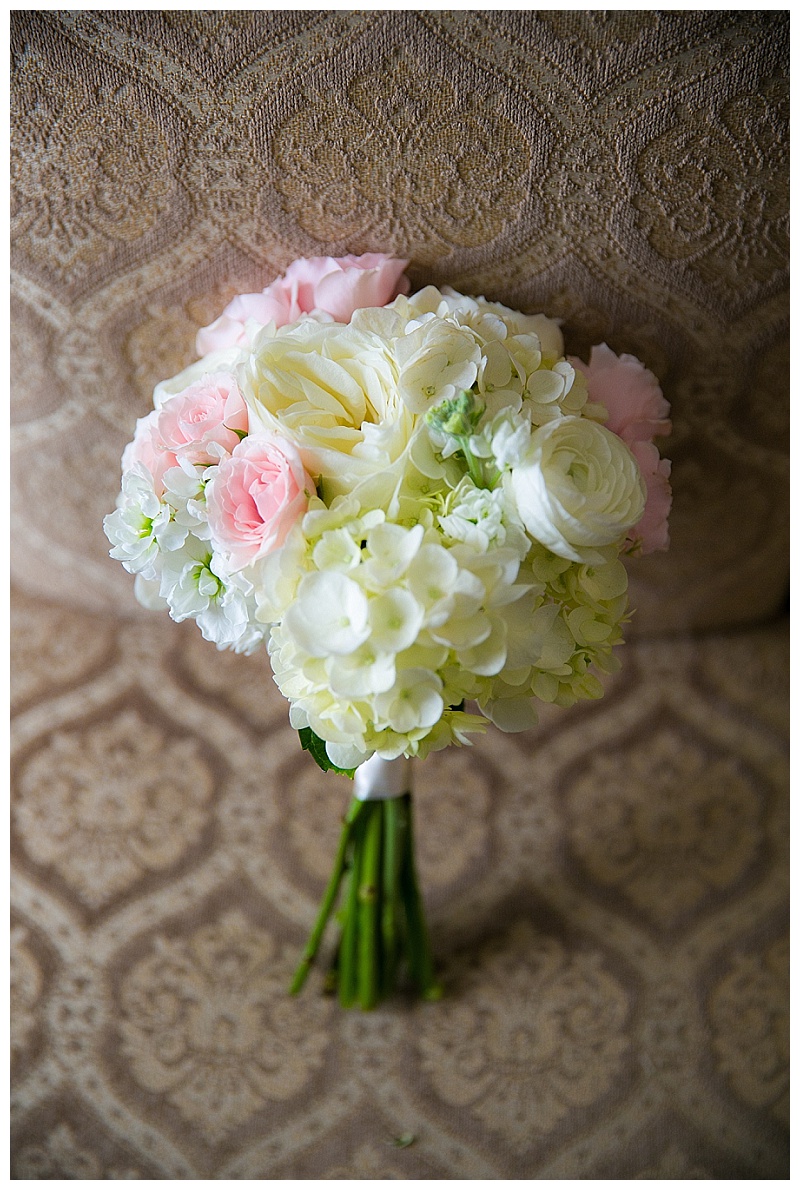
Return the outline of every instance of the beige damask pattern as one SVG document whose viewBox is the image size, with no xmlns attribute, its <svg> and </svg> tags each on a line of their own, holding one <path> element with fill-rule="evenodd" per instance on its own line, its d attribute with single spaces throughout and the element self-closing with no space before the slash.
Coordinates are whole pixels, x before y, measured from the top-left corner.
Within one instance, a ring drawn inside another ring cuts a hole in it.
<svg viewBox="0 0 800 1190">
<path fill-rule="evenodd" d="M 674 126 L 650 143 L 639 159 L 638 172 L 646 190 L 635 197 L 651 246 L 666 260 L 686 260 L 707 282 L 726 294 L 745 282 L 770 282 L 788 253 L 788 91 L 783 80 L 769 80 L 760 93 L 737 93 L 720 110 L 690 111 L 676 109 Z"/>
<path fill-rule="evenodd" d="M 759 1106 L 768 1106 L 781 1121 L 788 1124 L 789 1114 L 787 1067 L 789 1055 L 789 1024 L 787 1006 L 789 950 L 788 936 L 774 942 L 762 953 L 754 955 L 735 954 L 732 967 L 713 991 L 710 1000 L 710 1014 L 714 1031 L 714 1047 L 718 1057 L 720 1072 L 728 1078 L 733 1088 L 744 1101 Z"/>
<path fill-rule="evenodd" d="M 425 264 L 458 248 L 479 246 L 493 241 L 518 212 L 527 195 L 526 180 L 532 154 L 524 134 L 497 110 L 499 95 L 487 104 L 485 96 L 460 96 L 447 78 L 424 71 L 408 57 L 384 62 L 376 72 L 356 75 L 348 88 L 346 102 L 333 95 L 311 95 L 296 114 L 278 128 L 272 149 L 279 172 L 278 187 L 298 225 L 320 242 L 359 239 L 388 243 L 396 236 L 398 222 L 418 264 Z"/>
<path fill-rule="evenodd" d="M 125 711 L 85 730 L 55 733 L 22 767 L 19 780 L 20 796 L 15 809 L 15 825 L 33 862 L 55 870 L 90 908 L 97 909 L 131 886 L 147 872 L 167 869 L 195 845 L 207 822 L 207 806 L 214 784 L 197 739 L 169 739 L 160 728 L 144 722 L 135 711 Z M 97 772 L 104 772 L 106 782 L 100 787 L 95 780 Z"/>
<path fill-rule="evenodd" d="M 28 932 L 22 927 L 12 927 L 10 966 L 11 981 L 10 994 L 10 1007 L 12 1027 L 11 1042 L 12 1054 L 16 1055 L 24 1050 L 36 1025 L 35 1009 L 41 994 L 43 981 L 42 973 L 35 957 L 27 946 Z"/>
<path fill-rule="evenodd" d="M 660 729 L 638 738 L 632 746 L 618 745 L 613 752 L 595 754 L 582 766 L 566 797 L 571 820 L 570 842 L 596 882 L 618 890 L 640 912 L 662 926 L 673 926 L 687 910 L 694 910 L 714 893 L 733 885 L 754 861 L 763 842 L 758 795 L 738 756 L 713 756 L 705 742 L 699 746 L 685 733 Z"/>
<path fill-rule="evenodd" d="M 24 55 L 13 93 L 12 121 L 20 150 L 14 161 L 12 237 L 30 257 L 66 276 L 81 274 L 87 263 L 100 261 L 117 243 L 138 240 L 150 229 L 167 206 L 173 183 L 169 171 L 168 146 L 156 123 L 132 103 L 125 87 L 115 89 L 91 87 L 53 70 L 51 63 L 33 53 Z"/>
<path fill-rule="evenodd" d="M 276 947 L 268 931 L 250 927 L 241 913 L 233 910 L 185 939 L 154 938 L 152 953 L 123 976 L 120 1021 L 121 1052 L 130 1065 L 132 1080 L 148 1091 L 161 1094 L 177 1108 L 184 1120 L 215 1142 L 243 1124 L 267 1101 L 291 1099 L 300 1092 L 320 1065 L 329 1039 L 321 1027 L 330 1013 L 330 1004 L 319 1003 L 317 1029 L 308 1030 L 309 1018 L 285 993 L 291 959 L 276 962 Z"/>
<path fill-rule="evenodd" d="M 787 577 L 787 14 L 769 11 L 23 11 L 12 14 L 13 531 L 12 921 L 12 1176 L 24 1179 L 773 1179 L 787 1176 L 787 629 L 780 618 Z M 419 1006 L 401 996 L 371 1015 L 344 1014 L 325 996 L 320 972 L 297 1001 L 285 996 L 286 981 L 317 909 L 348 790 L 345 779 L 322 780 L 298 748 L 265 658 L 218 654 L 193 628 L 140 612 L 99 528 L 117 493 L 120 453 L 158 380 L 190 362 L 195 334 L 235 293 L 261 288 L 296 255 L 389 249 L 410 258 L 413 282 L 446 284 L 561 317 L 573 352 L 599 341 L 639 354 L 659 376 L 673 405 L 673 550 L 635 564 L 632 639 L 602 702 L 564 712 L 547 707 L 537 729 L 429 758 L 417 778 L 420 869 L 447 997 Z"/>
<path fill-rule="evenodd" d="M 456 1001 L 444 1004 L 442 1014 L 427 1015 L 419 1045 L 423 1068 L 438 1096 L 449 1105 L 467 1107 L 489 1130 L 498 1132 L 513 1150 L 528 1151 L 543 1134 L 550 1134 L 573 1109 L 589 1107 L 604 1095 L 622 1074 L 629 1043 L 624 1031 L 629 1004 L 624 990 L 604 968 L 599 953 L 568 957 L 562 945 L 553 938 L 537 938 L 528 920 L 521 920 L 477 958 L 475 972 Z"/>
<path fill-rule="evenodd" d="M 49 1180 L 65 1178 L 71 1180 L 95 1180 L 106 1179 L 119 1180 L 138 1179 L 143 1176 L 138 1168 L 104 1167 L 102 1160 L 92 1150 L 81 1147 L 68 1124 L 60 1124 L 39 1142 L 29 1144 L 20 1152 L 16 1172 L 16 1178 L 27 1180 Z"/>
</svg>

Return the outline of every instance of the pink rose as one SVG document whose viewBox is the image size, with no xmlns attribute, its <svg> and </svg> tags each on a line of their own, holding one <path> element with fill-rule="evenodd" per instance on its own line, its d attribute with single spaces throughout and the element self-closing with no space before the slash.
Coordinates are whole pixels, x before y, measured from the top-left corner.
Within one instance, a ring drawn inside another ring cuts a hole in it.
<svg viewBox="0 0 800 1190">
<path fill-rule="evenodd" d="M 384 306 L 399 294 L 409 292 L 410 285 L 403 272 L 408 262 L 382 254 L 369 253 L 361 256 L 301 258 L 291 263 L 285 274 L 260 293 L 240 295 L 234 298 L 215 322 L 197 333 L 197 350 L 200 355 L 234 346 L 247 346 L 245 324 L 251 319 L 262 326 L 272 321 L 279 327 L 295 321 L 304 313 L 325 312 L 338 322 L 348 323 L 357 309 Z"/>
<path fill-rule="evenodd" d="M 124 475 L 137 464 L 142 464 L 152 476 L 155 493 L 160 496 L 164 492 L 163 475 L 168 469 L 177 465 L 177 459 L 174 452 L 168 450 L 161 437 L 158 426 L 160 410 L 153 410 L 143 418 L 137 420 L 133 441 L 125 447 L 122 458 L 122 470 Z"/>
<path fill-rule="evenodd" d="M 158 426 L 164 445 L 178 456 L 198 465 L 213 465 L 232 452 L 248 429 L 248 417 L 246 405 L 233 375 L 226 373 L 209 373 L 180 393 L 170 398 L 161 406 Z"/>
<path fill-rule="evenodd" d="M 629 534 L 627 539 L 639 544 L 639 549 L 642 554 L 669 549 L 668 519 L 672 502 L 672 494 L 669 479 L 671 468 L 670 460 L 660 458 L 657 447 L 653 443 L 633 442 L 629 446 L 638 463 L 647 491 L 645 510 L 642 518 Z"/>
<path fill-rule="evenodd" d="M 578 359 L 570 356 L 570 363 L 586 376 L 590 401 L 604 405 L 608 412 L 607 428 L 618 435 L 629 447 L 636 458 L 647 489 L 647 500 L 643 518 L 628 534 L 628 540 L 637 545 L 642 554 L 669 548 L 668 521 L 671 506 L 670 461 L 661 459 L 652 438 L 671 433 L 670 405 L 664 397 L 656 377 L 635 357 L 624 354 L 618 357 L 606 344 L 592 347 L 588 366 Z"/>
<path fill-rule="evenodd" d="M 214 465 L 234 451 L 248 427 L 247 408 L 234 377 L 228 373 L 209 373 L 177 395 L 166 400 L 162 406 L 138 421 L 133 441 L 126 447 L 123 457 L 123 472 L 137 463 L 143 464 L 152 474 L 157 495 L 163 492 L 163 476 L 169 468 L 177 466 L 182 458 L 195 465 Z"/>
<path fill-rule="evenodd" d="M 570 362 L 587 377 L 590 401 L 605 405 L 609 415 L 606 427 L 629 444 L 635 441 L 651 442 L 654 437 L 671 433 L 670 406 L 664 397 L 656 377 L 635 356 L 624 354 L 619 357 L 604 343 L 592 348 L 588 366 L 578 359 L 570 356 Z"/>
<path fill-rule="evenodd" d="M 314 482 L 306 471 L 296 447 L 288 441 L 268 434 L 255 434 L 242 441 L 229 458 L 222 461 L 206 489 L 207 515 L 214 545 L 221 550 L 234 570 L 241 569 L 282 545 L 293 524 L 307 509 L 310 495 L 315 491 Z"/>
</svg>

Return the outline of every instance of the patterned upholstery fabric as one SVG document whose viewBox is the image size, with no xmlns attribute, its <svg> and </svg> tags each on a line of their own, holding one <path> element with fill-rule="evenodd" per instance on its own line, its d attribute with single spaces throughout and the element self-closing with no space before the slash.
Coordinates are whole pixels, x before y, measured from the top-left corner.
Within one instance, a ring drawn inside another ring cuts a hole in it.
<svg viewBox="0 0 800 1190">
<path fill-rule="evenodd" d="M 787 302 L 788 14 L 772 12 L 326 12 L 18 12 L 12 15 L 13 515 L 13 1161 L 15 1178 L 778 1178 L 787 1176 L 786 661 L 788 341 Z M 195 630 L 137 609 L 129 576 L 108 558 L 101 522 L 118 492 L 120 451 L 150 404 L 153 384 L 191 360 L 194 334 L 236 293 L 263 287 L 295 256 L 373 250 L 409 256 L 414 283 L 436 282 L 563 318 L 570 351 L 601 341 L 645 359 L 673 404 L 673 550 L 636 563 L 631 600 L 638 609 L 623 668 L 600 703 L 544 716 L 535 731 L 433 756 L 418 772 L 421 874 L 449 995 L 437 1006 L 396 1001 L 370 1015 L 344 1014 L 313 985 L 296 1001 L 284 989 L 320 897 L 348 790 L 299 753 L 265 660 L 218 653 Z"/>
</svg>

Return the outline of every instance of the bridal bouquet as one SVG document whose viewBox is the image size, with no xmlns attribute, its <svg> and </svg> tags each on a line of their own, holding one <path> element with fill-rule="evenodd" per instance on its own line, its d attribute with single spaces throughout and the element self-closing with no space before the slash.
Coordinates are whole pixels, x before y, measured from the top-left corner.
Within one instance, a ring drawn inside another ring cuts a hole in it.
<svg viewBox="0 0 800 1190">
<path fill-rule="evenodd" d="M 535 724 L 537 701 L 567 705 L 603 694 L 597 671 L 612 671 L 627 614 L 625 555 L 666 548 L 670 463 L 660 458 L 652 438 L 669 432 L 668 408 L 655 379 L 637 359 L 595 346 L 588 365 L 566 356 L 556 321 L 430 285 L 410 297 L 404 261 L 373 255 L 298 260 L 262 293 L 239 296 L 197 338 L 199 361 L 154 389 L 154 409 L 140 421 L 122 459 L 123 478 L 117 508 L 103 523 L 115 557 L 134 575 L 137 598 L 148 607 L 164 607 L 178 621 L 191 617 L 216 646 L 248 653 L 265 646 L 301 743 L 322 767 L 357 775 L 323 908 L 292 987 L 299 990 L 344 883 L 342 934 L 332 974 L 343 1003 L 370 1007 L 391 990 L 404 961 L 423 995 L 438 995 L 414 866 L 408 761 L 452 744 L 464 745 L 490 722 L 507 732 Z"/>
</svg>

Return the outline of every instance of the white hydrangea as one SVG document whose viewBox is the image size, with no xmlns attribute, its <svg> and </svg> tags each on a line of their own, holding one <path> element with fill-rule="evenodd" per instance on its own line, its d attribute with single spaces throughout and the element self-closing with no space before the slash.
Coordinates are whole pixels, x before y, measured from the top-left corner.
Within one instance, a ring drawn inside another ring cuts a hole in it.
<svg viewBox="0 0 800 1190">
<path fill-rule="evenodd" d="M 474 335 L 446 320 L 437 319 L 431 315 L 425 317 L 418 323 L 408 323 L 405 336 L 395 343 L 395 352 L 399 365 L 399 393 L 405 405 L 413 412 L 419 414 L 464 390 L 469 390 L 476 381 L 482 353 Z"/>
<path fill-rule="evenodd" d="M 292 705 L 292 721 L 307 725 L 334 747 L 356 747 L 362 757 L 376 751 L 385 756 L 421 754 L 458 730 L 455 707 L 478 691 L 484 675 L 498 673 L 505 661 L 505 630 L 501 610 L 529 588 L 515 584 L 520 557 L 510 550 L 460 542 L 448 548 L 439 528 L 383 522 L 367 526 L 354 506 L 346 501 L 329 511 L 313 511 L 304 517 L 302 556 L 299 533 L 271 561 L 270 602 L 259 607 L 275 618 L 268 643 L 276 681 Z M 288 570 L 301 575 L 298 582 L 283 581 Z"/>
</svg>

